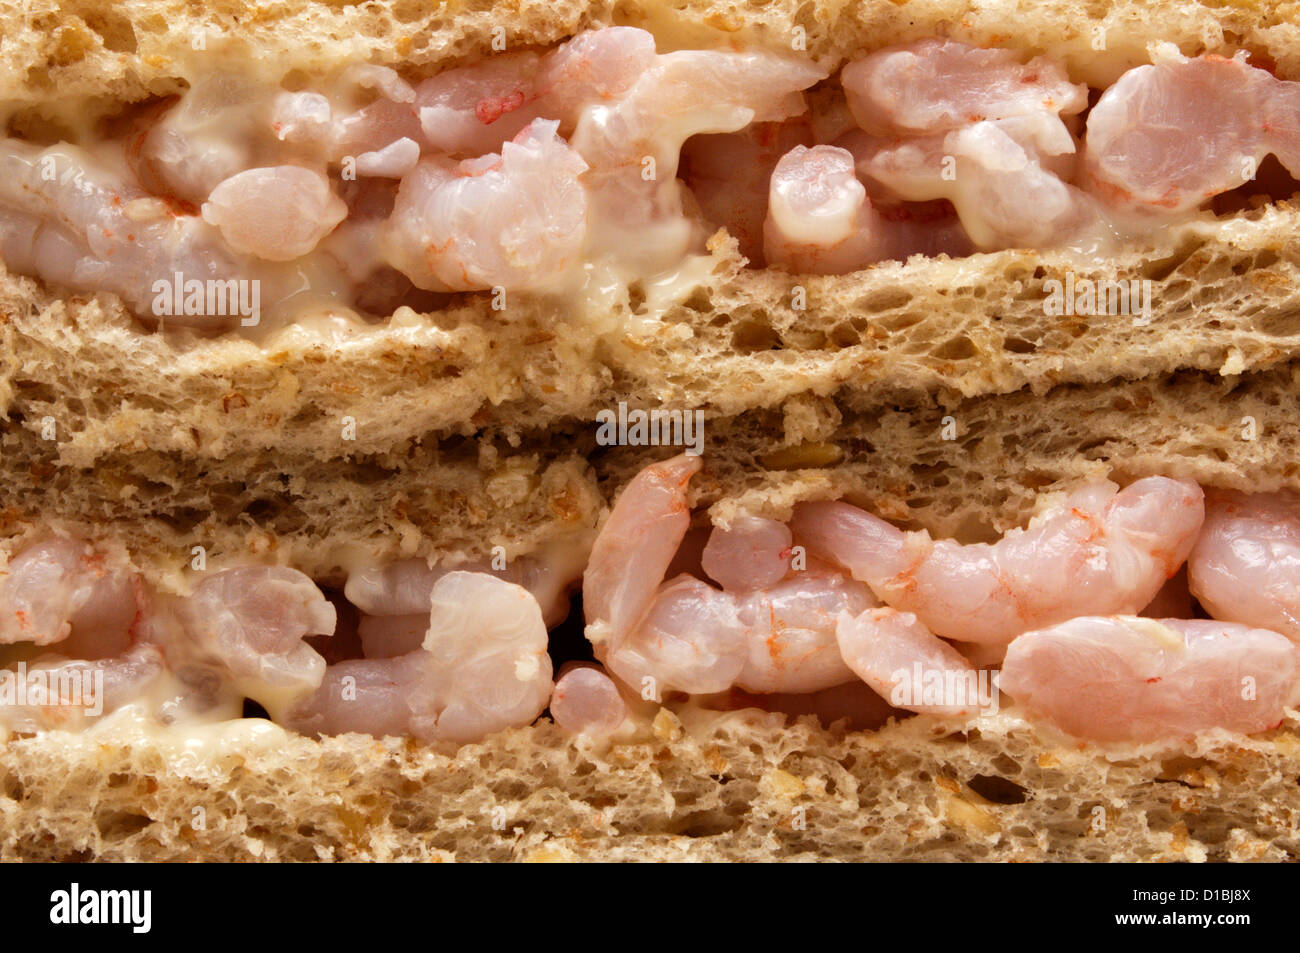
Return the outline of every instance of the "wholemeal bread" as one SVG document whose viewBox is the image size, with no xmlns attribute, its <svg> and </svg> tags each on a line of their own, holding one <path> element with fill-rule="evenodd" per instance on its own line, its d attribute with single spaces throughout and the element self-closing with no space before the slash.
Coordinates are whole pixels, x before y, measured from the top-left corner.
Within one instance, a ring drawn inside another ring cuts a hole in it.
<svg viewBox="0 0 1300 953">
<path fill-rule="evenodd" d="M 667 709 L 637 738 L 604 748 L 565 736 L 547 721 L 448 752 L 356 735 L 313 741 L 268 727 L 260 739 L 238 731 L 200 760 L 179 754 L 174 743 L 130 737 L 79 743 L 75 737 L 37 737 L 9 743 L 0 770 L 0 858 L 47 860 L 226 860 L 761 861 L 776 860 L 1253 861 L 1294 859 L 1298 849 L 1296 783 L 1300 762 L 1294 718 L 1267 736 L 1207 737 L 1186 748 L 1113 757 L 1041 736 L 1009 714 L 957 727 L 919 716 L 874 732 L 824 728 L 808 715 L 787 726 L 783 716 L 755 712 L 675 714 Z"/>
<path fill-rule="evenodd" d="M 258 338 L 146 328 L 112 296 L 63 295 L 31 278 L 0 271 L 0 533 L 7 553 L 53 524 L 124 550 L 151 583 L 175 588 L 196 544 L 218 565 L 250 559 L 292 566 L 333 587 L 355 557 L 457 560 L 503 546 L 513 558 L 560 538 L 589 541 L 623 485 L 667 448 L 598 445 L 595 415 L 618 404 L 705 412 L 705 471 L 691 483 L 698 518 L 724 524 L 742 511 L 785 519 L 798 500 L 847 498 L 905 526 L 975 542 L 1025 522 L 1046 495 L 1089 477 L 1182 476 L 1237 489 L 1300 488 L 1293 423 L 1300 411 L 1300 256 L 1292 239 L 1300 209 L 1273 195 L 1257 207 L 1168 230 L 1107 259 L 1025 250 L 884 264 L 844 277 L 804 277 L 744 268 L 735 241 L 721 231 L 666 298 L 635 285 L 603 315 L 573 313 L 547 299 L 517 296 L 503 315 L 482 295 L 458 295 L 436 314 L 401 313 L 372 324 L 317 322 Z M 868 732 L 750 711 L 717 715 L 673 703 L 631 740 L 605 746 L 564 736 L 547 720 L 451 751 L 352 735 L 320 741 L 244 723 L 195 761 L 158 733 L 16 737 L 0 748 L 0 859 L 1285 859 L 1297 853 L 1297 721 L 1251 739 L 1222 735 L 1149 751 L 1100 751 L 1045 736 L 1009 711 L 963 726 L 923 715 Z M 1286 78 L 1300 78 L 1300 12 L 1289 6 L 1130 3 L 1101 10 L 1079 3 L 611 3 L 401 5 L 189 5 L 0 4 L 0 95 L 14 132 L 56 138 L 60 123 L 174 91 L 221 56 L 270 75 L 313 76 L 355 60 L 398 66 L 415 77 L 487 51 L 497 26 L 515 46 L 551 44 L 587 27 L 623 23 L 654 30 L 662 48 L 742 43 L 787 50 L 798 27 L 811 56 L 831 67 L 887 44 L 940 35 L 1061 57 L 1075 79 L 1101 85 L 1146 59 L 1149 42 L 1173 41 L 1186 53 L 1247 51 Z M 1151 318 L 1049 316 L 1044 282 L 1063 275 L 1151 280 Z"/>
</svg>

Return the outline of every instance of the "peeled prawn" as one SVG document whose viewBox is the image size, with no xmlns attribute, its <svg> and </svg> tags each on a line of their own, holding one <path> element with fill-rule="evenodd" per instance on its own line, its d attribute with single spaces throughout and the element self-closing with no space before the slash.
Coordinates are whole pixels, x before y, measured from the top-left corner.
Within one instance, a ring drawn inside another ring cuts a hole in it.
<svg viewBox="0 0 1300 953">
<path fill-rule="evenodd" d="M 431 593 L 435 582 L 450 571 L 491 573 L 502 580 L 520 585 L 537 599 L 548 629 L 560 624 L 569 614 L 571 590 L 581 577 L 581 549 L 562 543 L 509 561 L 502 570 L 496 570 L 489 559 L 472 560 L 451 566 L 430 567 L 424 560 L 413 559 L 397 560 L 384 566 L 358 569 L 348 575 L 344 590 L 345 597 L 363 613 L 358 627 L 366 658 L 385 658 L 405 654 L 419 647 L 427 630 Z"/>
<path fill-rule="evenodd" d="M 721 591 L 686 573 L 662 583 L 691 521 L 685 492 L 689 479 L 701 466 L 698 458 L 684 455 L 644 468 L 624 490 L 595 543 L 584 580 L 584 608 L 588 619 L 587 634 L 598 656 L 624 682 L 639 688 L 648 677 L 661 689 L 708 695 L 734 686 L 759 692 L 812 691 L 849 681 L 853 676 L 841 660 L 834 636 L 835 619 L 841 611 L 859 612 L 876 603 L 867 587 L 816 567 L 788 576 L 789 532 L 771 520 L 743 519 L 727 530 L 716 529 L 705 547 L 704 570 L 730 588 Z"/>
<path fill-rule="evenodd" d="M 138 612 L 136 583 L 132 572 L 97 553 L 83 540 L 57 537 L 29 545 L 12 558 L 0 582 L 0 644 L 29 643 L 40 646 L 54 646 L 59 653 L 72 658 L 95 659 L 114 657 L 125 651 L 131 640 L 131 629 Z"/>
<path fill-rule="evenodd" d="M 217 572 L 196 586 L 189 596 L 165 600 L 150 624 L 150 640 L 162 645 L 172 667 L 179 669 L 191 666 L 213 669 L 239 693 L 260 703 L 275 721 L 281 721 L 290 707 L 321 685 L 327 663 L 304 639 L 310 635 L 333 635 L 337 620 L 336 610 L 307 575 L 290 568 L 274 566 L 249 566 Z"/>
<path fill-rule="evenodd" d="M 766 261 L 797 273 L 818 274 L 844 274 L 883 260 L 904 260 L 913 254 L 964 253 L 970 249 L 963 236 L 940 223 L 902 219 L 891 221 L 874 208 L 862 183 L 856 177 L 854 156 L 848 150 L 821 144 L 810 149 L 798 146 L 780 160 L 772 174 L 768 216 L 763 230 Z"/>
<path fill-rule="evenodd" d="M 1283 721 L 1283 708 L 1300 701 L 1296 646 L 1277 632 L 1219 621 L 1087 616 L 1075 618 L 1051 627 L 1023 634 L 1010 643 L 998 684 L 1027 715 L 1044 719 L 1074 736 L 1099 742 L 1148 741 L 1185 738 L 1205 730 L 1220 728 L 1249 734 L 1269 729 Z"/>
<path fill-rule="evenodd" d="M 1208 499 L 1205 525 L 1187 562 L 1190 591 L 1214 618 L 1277 631 L 1300 644 L 1300 500 L 1289 494 L 1245 494 L 1219 491 Z"/>
<path fill-rule="evenodd" d="M 957 650 L 931 633 L 914 615 L 889 608 L 874 608 L 855 615 L 845 612 L 837 620 L 836 635 L 843 660 L 852 672 L 895 707 L 918 712 L 943 715 L 971 715 L 987 702 L 979 693 L 979 673 Z"/>
<path fill-rule="evenodd" d="M 629 26 L 586 31 L 544 55 L 528 52 L 498 55 L 472 65 L 450 69 L 418 84 L 415 106 L 425 138 L 434 149 L 446 153 L 475 156 L 493 152 L 537 118 L 559 121 L 566 133 L 573 129 L 584 106 L 608 101 L 622 95 L 653 62 L 656 48 L 652 34 Z"/>
<path fill-rule="evenodd" d="M 118 293 L 137 314 L 150 315 L 156 299 L 155 282 L 181 274 L 187 277 L 225 281 L 259 278 L 259 272 L 227 249 L 218 231 L 197 216 L 177 214 L 161 200 L 151 196 L 77 147 L 62 145 L 41 149 L 13 139 L 0 144 L 0 256 L 11 271 L 23 272 L 82 291 Z M 233 320 L 229 315 L 169 315 L 171 323 L 223 327 Z"/>
<path fill-rule="evenodd" d="M 1087 106 L 1087 87 L 1071 83 L 1062 65 L 1041 56 L 1022 64 L 1018 55 L 1010 50 L 977 48 L 956 41 L 928 40 L 880 51 L 844 66 L 841 77 L 850 109 L 858 124 L 871 134 L 883 137 L 915 136 L 948 131 L 977 122 L 1045 112 L 1062 115 L 1076 114 Z"/>
<path fill-rule="evenodd" d="M 14 684 L 0 689 L 0 699 L 11 689 L 17 693 L 17 680 L 24 680 L 25 704 L 0 702 L 0 727 L 21 733 L 55 729 L 76 730 L 92 721 L 138 699 L 141 693 L 165 674 L 162 652 L 154 645 L 139 642 L 120 655 L 109 658 L 84 660 L 42 656 L 30 665 L 24 664 L 18 669 L 0 670 L 0 682 L 9 681 Z"/>
<path fill-rule="evenodd" d="M 389 262 L 419 287 L 436 291 L 484 290 L 499 286 L 511 290 L 539 290 L 558 285 L 578 262 L 586 231 L 588 195 L 578 177 L 588 166 L 556 133 L 558 122 L 537 120 L 501 147 L 501 155 L 491 154 L 457 164 L 443 158 L 424 160 L 402 180 L 393 213 L 382 235 Z"/>
<path fill-rule="evenodd" d="M 133 142 L 128 157 L 134 159 L 141 183 L 161 193 L 197 205 L 205 201 L 219 182 L 253 165 L 263 121 L 260 111 L 262 88 L 238 74 L 217 72 L 196 82 Z"/>
<path fill-rule="evenodd" d="M 1036 520 L 1028 529 L 1011 531 L 999 543 L 964 545 L 945 540 L 933 541 L 926 532 L 904 533 L 883 520 L 844 502 L 803 503 L 796 507 L 792 526 L 794 538 L 818 558 L 846 568 L 890 606 L 915 614 L 934 634 L 960 641 L 1004 644 L 1020 633 L 1090 612 L 1135 613 L 1145 607 L 1188 555 L 1204 518 L 1203 493 L 1192 481 L 1149 476 L 1121 490 L 1107 480 L 1085 485 L 1070 495 L 1064 504 Z"/>
<path fill-rule="evenodd" d="M 627 714 L 627 707 L 615 682 L 597 666 L 583 664 L 566 666 L 556 681 L 550 704 L 550 712 L 556 724 L 571 734 L 598 737 L 610 734 L 622 724 Z"/>
<path fill-rule="evenodd" d="M 347 216 L 347 208 L 331 189 L 328 179 L 320 172 L 292 165 L 244 170 L 220 182 L 212 191 L 201 211 L 204 221 L 217 227 L 229 245 L 236 251 L 272 261 L 287 261 L 306 255 Z M 276 208 L 276 215 L 268 217 L 265 210 Z"/>
<path fill-rule="evenodd" d="M 1271 153 L 1293 174 L 1300 174 L 1300 83 L 1278 80 L 1265 70 L 1248 66 L 1243 54 L 1231 59 L 1210 55 L 1189 59 L 1168 43 L 1157 47 L 1156 62 L 1129 70 L 1107 89 L 1089 113 L 1085 143 L 1086 168 L 1094 191 L 1108 203 L 1149 212 L 1172 213 L 1193 209 L 1214 196 L 1251 180 L 1260 160 Z"/>
<path fill-rule="evenodd" d="M 427 635 L 420 649 L 395 658 L 346 661 L 330 666 L 318 689 L 291 709 L 286 721 L 299 731 L 318 734 L 337 734 L 356 731 L 377 735 L 411 735 L 422 741 L 475 742 L 493 731 L 530 724 L 546 707 L 552 688 L 546 629 L 536 600 L 522 588 L 484 573 L 450 572 L 433 585 Z"/>
<path fill-rule="evenodd" d="M 969 238 L 982 249 L 1059 244 L 1062 238 L 1085 232 L 1098 221 L 1092 198 L 1068 183 L 1077 144 L 1062 117 L 1079 113 L 1087 104 L 1087 87 L 1070 83 L 1060 65 L 1041 57 L 1022 65 L 1014 51 L 977 49 L 957 42 L 935 40 L 882 51 L 845 66 L 842 77 L 849 106 L 858 124 L 877 140 L 857 168 L 902 198 L 915 201 L 950 199 Z"/>
<path fill-rule="evenodd" d="M 701 567 L 708 576 L 729 592 L 747 592 L 767 588 L 781 581 L 789 573 L 793 539 L 789 528 L 779 521 L 752 516 L 743 515 L 736 518 L 729 527 L 713 527 L 702 551 Z"/>
<path fill-rule="evenodd" d="M 745 663 L 733 683 L 750 692 L 814 692 L 851 681 L 855 674 L 847 664 L 836 639 L 837 619 L 844 613 L 856 615 L 879 604 L 868 587 L 839 573 L 809 569 L 764 589 L 734 597 L 737 617 L 742 627 L 747 650 Z"/>
<path fill-rule="evenodd" d="M 914 201 L 949 199 L 970 239 L 979 249 L 1048 246 L 1090 234 L 1100 219 L 1092 197 L 1064 180 L 1057 174 L 1063 159 L 1072 159 L 1076 148 L 1072 136 L 1057 117 L 1042 115 L 979 122 L 947 133 L 892 142 L 882 142 L 859 169 L 901 197 Z"/>
</svg>

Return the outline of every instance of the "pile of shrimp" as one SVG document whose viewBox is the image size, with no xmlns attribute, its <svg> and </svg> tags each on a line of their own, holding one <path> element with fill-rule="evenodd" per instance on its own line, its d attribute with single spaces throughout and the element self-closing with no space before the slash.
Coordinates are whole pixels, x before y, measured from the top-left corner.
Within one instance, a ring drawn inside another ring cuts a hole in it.
<svg viewBox="0 0 1300 953">
<path fill-rule="evenodd" d="M 1238 58 L 1185 57 L 1168 45 L 1153 48 L 1153 62 L 1125 72 L 1086 113 L 1090 92 L 1053 59 L 929 39 L 877 51 L 846 64 L 836 78 L 806 55 L 728 49 L 659 53 L 651 33 L 626 26 L 589 30 L 547 52 L 502 52 L 412 83 L 390 67 L 355 63 L 305 89 L 270 87 L 227 72 L 198 77 L 181 95 L 140 112 L 131 133 L 43 147 L 9 137 L 0 146 L 0 257 L 8 269 L 81 291 L 115 293 L 141 316 L 218 331 L 233 326 L 232 316 L 204 297 L 173 310 L 157 283 L 256 281 L 262 305 L 281 316 L 322 296 L 382 317 L 404 302 L 466 291 L 557 293 L 671 272 L 720 225 L 727 227 L 750 262 L 800 273 L 844 274 L 883 260 L 1020 247 L 1098 247 L 1196 214 L 1214 196 L 1244 185 L 1266 155 L 1300 174 L 1300 130 L 1293 118 L 1300 88 Z"/>
<path fill-rule="evenodd" d="M 583 287 L 589 266 L 607 261 L 648 274 L 678 265 L 691 248 L 704 249 L 704 226 L 686 214 L 676 171 L 682 144 L 697 133 L 732 133 L 755 121 L 778 122 L 807 110 L 800 91 L 827 77 L 827 71 L 795 55 L 729 51 L 657 52 L 652 34 L 635 28 L 613 27 L 583 33 L 547 52 L 503 52 L 412 84 L 392 68 L 356 63 L 306 90 L 269 89 L 233 73 L 199 77 L 175 100 L 144 112 L 130 136 L 42 147 L 10 137 L 0 147 L 0 258 L 8 268 L 77 290 L 116 293 L 141 317 L 165 315 L 168 323 L 220 331 L 233 323 L 207 306 L 161 311 L 157 281 L 257 281 L 262 304 L 271 311 L 305 295 L 332 296 L 348 307 L 379 288 L 392 292 L 372 306 L 386 314 L 415 289 L 435 293 L 478 291 L 561 292 Z"/>
<path fill-rule="evenodd" d="M 56 683 L 97 678 L 99 702 L 92 716 L 60 697 L 0 706 L 0 727 L 20 731 L 78 727 L 135 702 L 164 725 L 192 717 L 235 718 L 251 700 L 278 724 L 315 736 L 359 732 L 458 744 L 531 723 L 545 711 L 567 733 L 599 737 L 634 731 L 638 720 L 669 700 L 690 699 L 707 708 L 759 707 L 871 727 L 913 713 L 963 720 L 995 715 L 1005 703 L 1031 723 L 1097 743 L 1181 740 L 1214 729 L 1253 734 L 1275 727 L 1300 700 L 1300 496 L 1209 491 L 1186 479 L 1151 475 L 1124 486 L 1096 479 L 1047 499 L 1031 523 L 991 543 L 964 544 L 901 528 L 843 500 L 796 504 L 788 521 L 741 514 L 725 525 L 693 525 L 689 484 L 704 464 L 699 456 L 682 455 L 645 467 L 622 491 L 589 551 L 550 547 L 501 565 L 479 560 L 435 567 L 414 558 L 351 571 L 341 592 L 328 596 L 308 576 L 284 566 L 243 566 L 200 574 L 186 593 L 164 593 L 146 584 L 125 557 L 62 534 L 34 540 L 13 554 L 0 578 L 0 659 Z M 548 632 L 566 619 L 579 581 L 591 654 L 553 671 Z"/>
<path fill-rule="evenodd" d="M 425 742 L 476 740 L 501 729 L 530 724 L 546 709 L 553 687 L 547 629 L 578 577 L 564 559 L 544 554 L 516 559 L 499 572 L 480 562 L 435 569 L 405 561 L 350 573 L 343 600 L 332 601 L 307 575 L 284 566 L 245 566 L 207 573 L 185 594 L 162 593 L 145 584 L 124 556 L 101 553 L 85 540 L 58 535 L 32 542 L 13 556 L 0 580 L 0 650 L 11 664 L 6 674 L 61 687 L 85 684 L 94 705 L 73 704 L 66 690 L 19 704 L 0 704 L 0 729 L 25 732 L 82 727 L 131 703 L 144 706 L 144 714 L 165 725 L 191 718 L 238 718 L 246 700 L 257 703 L 274 722 L 310 734 L 362 733 L 411 736 Z M 342 632 L 340 604 L 358 621 L 353 632 Z"/>
<path fill-rule="evenodd" d="M 800 272 L 842 274 L 888 258 L 1059 245 L 1087 249 L 1157 229 L 1206 207 L 1211 198 L 1250 182 L 1263 158 L 1272 154 L 1290 172 L 1300 175 L 1300 128 L 1293 119 L 1300 83 L 1281 81 L 1239 57 L 1184 57 L 1168 43 L 1152 48 L 1153 63 L 1129 70 L 1103 92 L 1081 123 L 1089 99 L 1087 86 L 1070 82 L 1061 64 L 1045 56 L 1025 61 L 1012 51 L 976 48 L 956 41 L 928 40 L 882 50 L 846 65 L 840 74 L 844 107 L 823 119 L 819 130 L 769 165 L 768 210 L 759 253 L 767 263 Z M 914 202 L 947 202 L 952 216 L 918 215 Z"/>
<path fill-rule="evenodd" d="M 1300 702 L 1300 498 L 1205 494 L 1190 480 L 1152 476 L 1123 487 L 1103 480 L 1086 483 L 998 542 L 966 545 L 905 531 L 845 501 L 797 504 L 788 523 L 748 515 L 710 529 L 702 549 L 691 552 L 689 485 L 701 459 L 684 455 L 647 467 L 623 490 L 593 547 L 582 589 L 588 637 L 610 675 L 634 693 L 739 696 L 751 705 L 765 693 L 819 694 L 844 685 L 865 685 L 898 714 L 907 711 L 960 718 L 994 713 L 1003 692 L 1024 716 L 1086 740 L 1109 742 L 1182 738 L 1215 728 L 1254 734 L 1280 724 L 1286 707 Z M 1193 618 L 1193 596 L 1210 617 Z"/>
</svg>

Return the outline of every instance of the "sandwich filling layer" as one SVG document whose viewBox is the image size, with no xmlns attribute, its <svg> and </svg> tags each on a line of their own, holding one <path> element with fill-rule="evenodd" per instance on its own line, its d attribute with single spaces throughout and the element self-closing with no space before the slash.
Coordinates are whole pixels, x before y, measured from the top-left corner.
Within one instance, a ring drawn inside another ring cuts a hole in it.
<svg viewBox="0 0 1300 953">
<path fill-rule="evenodd" d="M 554 298 L 559 312 L 601 317 L 633 284 L 674 294 L 706 257 L 708 238 L 725 227 L 751 265 L 804 274 L 842 274 L 915 255 L 963 255 L 1013 248 L 1064 248 L 1102 257 L 1160 231 L 1290 191 L 1300 167 L 1300 84 L 1284 81 L 1238 57 L 1186 57 L 1167 44 L 1102 91 L 1072 81 L 1058 61 L 936 39 L 881 50 L 832 70 L 797 50 L 658 50 L 652 34 L 627 26 L 588 31 L 549 51 L 501 52 L 415 81 L 388 67 L 358 63 L 311 81 L 292 75 L 271 86 L 216 68 L 176 97 L 131 106 L 80 131 L 27 120 L 0 145 L 0 258 L 8 269 L 75 291 L 116 293 L 147 324 L 251 332 L 326 313 L 355 324 L 388 317 L 403 308 L 435 312 L 454 293 L 487 292 L 505 314 L 511 294 Z"/>
<path fill-rule="evenodd" d="M 38 535 L 12 554 L 0 582 L 0 724 L 14 733 L 83 728 L 122 708 L 153 724 L 183 726 L 237 718 L 252 701 L 275 723 L 313 736 L 357 732 L 457 744 L 530 723 L 546 712 L 568 732 L 602 737 L 632 730 L 673 698 L 712 708 L 759 707 L 869 727 L 916 714 L 970 722 L 1006 709 L 1046 729 L 1098 744 L 1160 743 L 1215 730 L 1252 734 L 1275 728 L 1300 700 L 1300 502 L 1291 495 L 1206 492 L 1189 480 L 1150 476 L 1122 488 L 1105 480 L 1082 484 L 996 543 L 964 544 L 901 529 L 845 501 L 801 502 L 788 521 L 740 515 L 726 525 L 693 524 L 687 494 L 701 459 L 682 456 L 649 466 L 627 485 L 593 544 L 560 544 L 517 559 L 434 567 L 415 559 L 352 568 L 341 591 L 328 591 L 289 566 L 247 565 L 193 573 L 184 592 L 149 585 L 125 558 L 62 533 Z M 558 644 L 576 587 L 581 586 L 587 652 Z"/>
</svg>

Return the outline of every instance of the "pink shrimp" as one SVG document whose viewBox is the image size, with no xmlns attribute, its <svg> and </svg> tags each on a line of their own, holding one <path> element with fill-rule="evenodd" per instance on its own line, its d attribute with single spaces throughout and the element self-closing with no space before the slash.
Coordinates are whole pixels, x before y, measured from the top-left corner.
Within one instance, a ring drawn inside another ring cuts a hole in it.
<svg viewBox="0 0 1300 953">
<path fill-rule="evenodd" d="M 931 633 L 914 615 L 888 608 L 868 609 L 856 617 L 845 611 L 837 621 L 836 635 L 843 660 L 853 672 L 894 707 L 933 714 L 967 716 L 984 707 L 996 712 L 996 700 L 986 674 L 983 694 L 980 685 L 980 673 L 954 648 Z"/>
<path fill-rule="evenodd" d="M 625 488 L 594 545 L 583 587 L 588 633 L 598 655 L 615 675 L 636 688 L 652 678 L 659 689 L 707 695 L 734 686 L 754 692 L 811 692 L 849 681 L 854 677 L 841 659 L 834 635 L 836 617 L 843 611 L 860 612 L 876 603 L 866 586 L 815 565 L 802 572 L 789 572 L 789 531 L 771 520 L 741 519 L 729 529 L 716 528 L 704 550 L 703 568 L 727 587 L 723 592 L 687 574 L 662 582 L 690 523 L 685 487 L 700 465 L 699 459 L 683 455 L 645 468 Z"/>
<path fill-rule="evenodd" d="M 650 33 L 626 26 L 586 31 L 544 55 L 531 52 L 497 54 L 476 64 L 452 68 L 419 84 L 414 105 L 426 141 L 437 150 L 450 154 L 474 156 L 494 152 L 536 119 L 556 120 L 565 136 L 572 132 L 584 107 L 612 100 L 623 94 L 655 60 L 655 41 Z"/>
<path fill-rule="evenodd" d="M 844 66 L 842 80 L 850 108 L 860 127 L 874 135 L 885 137 L 915 136 L 947 131 L 985 120 L 995 120 L 1047 111 L 1065 115 L 1081 112 L 1087 105 L 1087 88 L 1070 82 L 1063 66 L 1042 56 L 1022 64 L 1016 51 L 978 48 L 950 40 L 925 40 L 906 46 L 887 48 Z"/>
<path fill-rule="evenodd" d="M 419 287 L 435 291 L 483 290 L 499 286 L 511 290 L 542 290 L 560 285 L 578 264 L 587 222 L 587 193 L 577 177 L 588 168 L 585 162 L 556 134 L 557 122 L 537 120 L 504 146 L 499 157 L 494 154 L 456 164 L 446 159 L 425 159 L 403 179 L 392 215 L 380 236 L 389 262 Z"/>
<path fill-rule="evenodd" d="M 1182 739 L 1216 727 L 1249 734 L 1273 728 L 1283 720 L 1284 708 L 1300 701 L 1300 667 L 1295 646 L 1277 632 L 1213 620 L 1157 620 L 1131 616 L 1086 616 L 1018 636 L 1009 646 L 1000 677 L 1000 688 L 1014 698 L 1020 710 L 1077 737 L 1100 742 L 1141 742 Z"/>
<path fill-rule="evenodd" d="M 366 658 L 387 658 L 405 654 L 418 649 L 427 634 L 430 599 L 435 581 L 452 571 L 489 573 L 527 589 L 539 603 L 547 629 L 558 626 L 570 613 L 570 591 L 581 581 L 581 550 L 565 543 L 559 543 L 509 561 L 498 570 L 489 559 L 475 559 L 449 566 L 430 567 L 423 559 L 398 560 L 381 567 L 367 567 L 350 573 L 343 590 L 348 600 L 360 610 L 359 634 Z"/>
<path fill-rule="evenodd" d="M 1079 113 L 1087 104 L 1087 87 L 1070 83 L 1060 65 L 1041 57 L 1022 65 L 1013 51 L 979 49 L 955 42 L 934 40 L 881 51 L 845 67 L 842 78 L 851 111 L 874 144 L 860 139 L 858 169 L 901 198 L 917 201 L 950 199 L 970 240 L 980 249 L 1043 246 L 1083 234 L 1096 226 L 1098 215 L 1091 198 L 1065 181 L 1070 178 L 1077 144 L 1063 118 Z"/>
<path fill-rule="evenodd" d="M 290 708 L 285 721 L 297 730 L 314 734 L 368 733 L 376 736 L 409 735 L 423 741 L 474 742 L 495 731 L 530 724 L 545 708 L 553 690 L 546 631 L 537 602 L 526 590 L 485 573 L 453 572 L 441 576 L 432 586 L 426 636 L 420 649 L 396 657 L 346 661 L 330 666 L 316 690 Z"/>
<path fill-rule="evenodd" d="M 0 256 L 11 271 L 22 272 L 81 291 L 118 293 L 139 316 L 153 313 L 158 293 L 154 286 L 161 276 L 169 280 L 177 273 L 226 281 L 248 280 L 265 284 L 265 300 L 280 294 L 283 282 L 227 248 L 218 231 L 195 215 L 180 214 L 80 148 L 63 144 L 43 149 L 15 140 L 0 141 Z M 209 314 L 203 309 L 199 314 L 168 315 L 173 323 L 224 329 L 233 322 L 229 314 Z"/>
<path fill-rule="evenodd" d="M 1220 491 L 1210 494 L 1205 525 L 1188 560 L 1189 589 L 1214 618 L 1275 630 L 1300 644 L 1300 499 L 1291 493 L 1247 494 Z"/>
<path fill-rule="evenodd" d="M 156 604 L 147 588 L 122 557 L 99 553 L 81 539 L 57 537 L 29 545 L 11 560 L 0 586 L 0 642 L 16 642 L 22 659 L 23 643 L 45 647 L 48 651 L 0 671 L 0 681 L 12 682 L 13 693 L 0 706 L 0 726 L 22 732 L 52 729 L 80 729 L 136 700 L 168 674 L 161 646 L 154 644 L 149 620 Z M 173 697 L 149 698 L 149 714 L 165 724 L 181 711 L 208 712 L 218 703 L 211 686 L 187 679 L 184 671 L 173 685 Z"/>
<path fill-rule="evenodd" d="M 1118 492 L 1114 484 L 1102 481 L 1081 486 L 1061 505 L 1024 530 L 1011 531 L 997 544 L 962 545 L 947 540 L 933 541 L 926 532 L 906 533 L 848 503 L 805 503 L 797 507 L 792 525 L 796 541 L 807 546 L 809 554 L 846 568 L 891 606 L 914 614 L 935 634 L 960 641 L 1004 644 L 1022 632 L 1090 612 L 1137 613 L 1187 558 L 1204 518 L 1203 493 L 1194 482 L 1150 476 Z"/>
<path fill-rule="evenodd" d="M 204 220 L 219 229 L 228 244 L 237 251 L 271 261 L 289 261 L 306 255 L 347 216 L 347 208 L 331 188 L 328 180 L 321 172 L 293 165 L 244 170 L 220 182 L 213 190 L 201 210 Z M 266 208 L 274 205 L 278 214 L 268 218 Z"/>
<path fill-rule="evenodd" d="M 1155 63 L 1131 69 L 1106 90 L 1088 115 L 1086 139 L 1086 165 L 1091 189 L 1109 204 L 1150 214 L 1174 214 L 1196 208 L 1213 196 L 1247 183 L 1266 154 L 1274 154 L 1292 174 L 1300 174 L 1300 125 L 1295 118 L 1300 105 L 1300 83 L 1280 81 L 1264 70 L 1248 66 L 1242 54 L 1232 59 L 1211 55 L 1188 59 L 1167 43 L 1156 48 Z"/>
<path fill-rule="evenodd" d="M 550 702 L 550 710 L 555 723 L 570 734 L 601 737 L 616 731 L 626 718 L 627 708 L 617 685 L 599 666 L 583 663 L 569 663 L 560 671 Z"/>
<path fill-rule="evenodd" d="M 165 671 L 163 656 L 157 646 L 141 642 L 113 657 L 90 660 L 72 659 L 42 655 L 31 664 L 21 663 L 15 668 L 0 670 L 0 681 L 13 681 L 14 698 L 22 698 L 24 703 L 0 702 L 0 727 L 23 733 L 54 729 L 75 730 L 80 729 L 138 699 L 148 687 L 163 676 Z M 19 696 L 18 681 L 25 682 Z"/>
<path fill-rule="evenodd" d="M 772 174 L 768 216 L 764 228 L 765 252 L 768 263 L 799 273 L 820 274 L 844 274 L 883 260 L 905 260 L 913 254 L 965 254 L 972 249 L 956 223 L 919 220 L 904 214 L 889 218 L 873 207 L 863 184 L 856 178 L 854 157 L 848 150 L 820 144 L 810 149 L 799 146 L 782 158 Z"/>
<path fill-rule="evenodd" d="M 325 673 L 326 661 L 305 640 L 309 636 L 334 634 L 338 613 L 309 577 L 295 570 L 277 566 L 247 566 L 215 573 L 198 584 L 190 595 L 160 598 L 157 610 L 150 614 L 148 640 L 162 646 L 170 665 L 176 669 L 210 669 L 238 693 L 260 703 L 276 721 L 282 721 L 291 707 L 318 687 Z"/>
<path fill-rule="evenodd" d="M 124 563 L 98 555 L 86 541 L 61 536 L 29 545 L 12 558 L 0 582 L 0 644 L 27 642 L 40 646 L 57 645 L 59 653 L 75 658 L 100 659 L 120 655 L 131 642 L 130 631 L 138 612 L 136 577 Z"/>
</svg>

